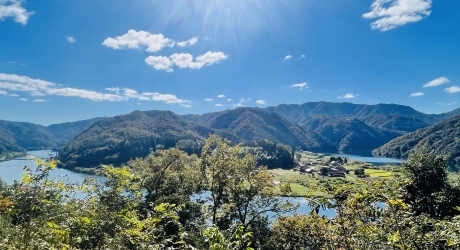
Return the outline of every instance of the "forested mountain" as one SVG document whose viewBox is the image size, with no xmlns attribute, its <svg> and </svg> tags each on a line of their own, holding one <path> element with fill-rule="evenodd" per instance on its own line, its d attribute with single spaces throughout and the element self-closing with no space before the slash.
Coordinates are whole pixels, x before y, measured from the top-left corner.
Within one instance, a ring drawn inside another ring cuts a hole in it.
<svg viewBox="0 0 460 250">
<path fill-rule="evenodd" d="M 129 114 L 110 118 L 97 122 L 83 133 L 77 136 L 60 151 L 59 158 L 65 168 L 98 166 L 100 164 L 120 164 L 137 157 L 144 157 L 157 148 L 168 148 L 176 146 L 190 153 L 199 153 L 204 140 L 211 134 L 216 134 L 230 140 L 234 143 L 244 143 L 244 145 L 254 145 L 265 140 L 281 143 L 294 147 L 299 147 L 306 150 L 327 151 L 332 152 L 338 150 L 332 143 L 313 132 L 305 130 L 298 126 L 293 124 L 276 114 L 267 112 L 256 108 L 238 108 L 238 109 L 209 114 L 199 123 L 186 121 L 184 118 L 169 111 L 135 111 Z"/>
<path fill-rule="evenodd" d="M 205 114 L 201 116 L 195 116 L 191 119 L 186 116 L 182 118 L 197 122 L 201 125 L 220 130 L 227 130 L 242 140 L 249 141 L 260 141 L 266 139 L 276 142 L 280 142 L 295 147 L 300 147 L 309 150 L 330 152 L 338 149 L 331 142 L 311 131 L 303 128 L 292 123 L 275 113 L 271 112 L 267 112 L 263 109 L 257 108 L 237 108 L 237 109 Z"/>
<path fill-rule="evenodd" d="M 429 149 L 433 150 L 438 154 L 448 155 L 449 159 L 449 163 L 451 167 L 460 168 L 460 115 L 442 122 L 404 135 L 397 138 L 374 150 L 372 154 L 379 156 L 403 158 L 407 158 L 409 154 L 420 148 L 426 147 Z"/>
<path fill-rule="evenodd" d="M 97 117 L 95 118 L 72 122 L 61 123 L 59 124 L 54 124 L 47 126 L 48 131 L 56 137 L 66 142 L 67 142 L 74 138 L 75 136 L 89 128 L 91 125 L 100 120 L 105 119 L 105 117 Z"/>
<path fill-rule="evenodd" d="M 179 140 L 188 140 L 194 143 L 204 141 L 205 137 L 214 132 L 212 129 L 186 122 L 177 115 L 169 111 L 158 111 L 135 111 L 129 114 L 108 118 L 95 123 L 83 133 L 79 134 L 62 149 L 59 153 L 59 158 L 65 168 L 71 168 L 77 166 L 87 167 L 102 164 L 115 164 L 124 163 L 134 158 L 146 156 L 160 145 L 163 147 L 174 147 Z"/>
<path fill-rule="evenodd" d="M 391 117 L 391 116 L 416 118 L 428 124 L 433 124 L 447 118 L 451 118 L 451 112 L 437 115 L 429 114 L 425 114 L 414 109 L 408 106 L 393 104 L 384 104 L 368 105 L 364 104 L 342 103 L 320 102 L 309 102 L 302 104 L 282 104 L 277 106 L 265 108 L 269 111 L 277 113 L 301 126 L 312 118 L 321 117 L 342 117 L 355 118 L 364 121 L 376 117 Z"/>
<path fill-rule="evenodd" d="M 92 119 L 51 125 L 47 127 L 42 125 L 24 122 L 16 122 L 0 120 L 0 159 L 8 159 L 23 154 L 29 150 L 35 150 L 46 149 L 66 144 L 71 139 L 77 134 L 78 134 L 85 130 L 96 121 L 104 118 L 94 118 Z"/>
<path fill-rule="evenodd" d="M 412 132 L 418 129 L 426 127 L 453 116 L 460 111 L 460 109 L 455 110 L 448 113 L 436 115 L 422 113 L 410 107 L 396 104 L 382 104 L 372 105 L 345 103 L 315 102 L 310 102 L 299 105 L 295 104 L 283 104 L 265 109 L 279 114 L 294 123 L 299 125 L 308 130 L 312 130 L 316 132 L 333 143 L 341 151 L 352 153 L 360 153 L 369 154 L 371 150 L 395 138 L 408 132 Z"/>
<path fill-rule="evenodd" d="M 28 150 L 48 148 L 62 149 L 65 164 L 97 165 L 101 163 L 119 163 L 137 156 L 142 156 L 155 149 L 157 144 L 167 147 L 176 146 L 190 153 L 199 152 L 201 142 L 213 133 L 236 142 L 244 142 L 252 145 L 257 141 L 267 140 L 288 145 L 293 148 L 299 147 L 306 150 L 328 152 L 339 150 L 350 153 L 369 153 L 375 148 L 399 136 L 437 123 L 460 113 L 460 109 L 437 115 L 421 113 L 408 106 L 389 104 L 366 105 L 362 104 L 319 102 L 309 102 L 302 104 L 282 104 L 274 107 L 260 108 L 242 108 L 198 115 L 189 114 L 180 116 L 168 111 L 150 111 L 144 112 L 136 111 L 126 116 L 119 116 L 111 118 L 97 118 L 81 121 L 45 126 L 21 122 L 0 121 L 0 158 L 13 152 L 22 153 Z M 95 123 L 98 125 L 83 135 L 77 136 Z M 76 136 L 75 140 L 64 149 L 64 145 Z M 87 156 L 95 161 L 81 160 Z M 156 119 L 157 115 L 165 120 Z"/>
<path fill-rule="evenodd" d="M 6 121 L 0 120 L 0 158 L 5 157 L 17 156 L 19 153 L 23 153 L 27 150 L 36 150 L 46 148 L 50 148 L 54 146 L 58 142 L 54 136 L 49 132 L 45 126 L 30 123 L 22 122 L 18 122 Z"/>
<path fill-rule="evenodd" d="M 310 129 L 327 139 L 337 146 L 339 151 L 348 152 L 361 153 L 365 154 L 370 152 L 377 147 L 387 142 L 389 138 L 394 138 L 400 135 L 400 133 L 381 129 L 367 125 L 366 123 L 355 118 L 313 118 L 303 125 L 305 128 Z"/>
</svg>

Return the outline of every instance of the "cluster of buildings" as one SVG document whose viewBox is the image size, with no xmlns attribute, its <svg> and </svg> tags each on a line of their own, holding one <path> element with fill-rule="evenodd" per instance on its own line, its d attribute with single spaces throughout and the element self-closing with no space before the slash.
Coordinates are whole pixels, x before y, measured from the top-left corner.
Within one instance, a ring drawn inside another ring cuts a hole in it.
<svg viewBox="0 0 460 250">
<path fill-rule="evenodd" d="M 344 167 L 339 163 L 335 161 L 333 161 L 326 165 L 322 163 L 318 162 L 308 162 L 299 166 L 299 170 L 300 174 L 312 174 L 316 172 L 320 173 L 321 174 L 333 177 L 344 177 L 347 172 L 346 168 Z M 320 171 L 322 170 L 320 169 L 326 169 L 324 170 Z"/>
</svg>

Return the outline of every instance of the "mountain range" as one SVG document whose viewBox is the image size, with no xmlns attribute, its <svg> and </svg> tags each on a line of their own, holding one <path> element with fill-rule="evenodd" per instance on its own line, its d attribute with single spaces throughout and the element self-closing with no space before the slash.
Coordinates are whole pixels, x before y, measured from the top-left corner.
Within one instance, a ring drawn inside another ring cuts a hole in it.
<svg viewBox="0 0 460 250">
<path fill-rule="evenodd" d="M 7 159 L 25 154 L 26 151 L 34 150 L 49 149 L 65 145 L 69 141 L 78 134 L 86 130 L 90 126 L 96 122 L 105 118 L 95 118 L 86 120 L 46 126 L 24 122 L 17 122 L 0 120 L 0 160 Z"/>
<path fill-rule="evenodd" d="M 406 158 L 414 151 L 422 149 L 433 150 L 438 154 L 447 156 L 450 168 L 454 170 L 460 170 L 460 115 L 454 117 L 431 126 L 417 130 L 418 131 L 408 133 L 393 140 L 372 151 L 374 155 L 379 156 L 401 158 Z"/>
<path fill-rule="evenodd" d="M 60 159 L 64 167 L 71 168 L 77 166 L 88 167 L 103 164 L 121 164 L 132 158 L 144 156 L 158 147 L 170 147 L 179 146 L 189 152 L 197 153 L 205 139 L 211 134 L 217 134 L 234 142 L 254 145 L 263 140 L 268 140 L 295 148 L 319 152 L 341 152 L 370 155 L 372 150 L 398 137 L 441 122 L 460 114 L 460 109 L 441 114 L 424 114 L 410 107 L 396 104 L 382 104 L 372 105 L 345 103 L 309 102 L 302 104 L 285 104 L 264 108 L 240 108 L 198 115 L 194 114 L 178 115 L 168 111 L 135 111 L 129 114 L 106 118 L 96 118 L 83 121 L 44 126 L 27 123 L 0 121 L 0 149 L 9 152 L 59 146 L 60 152 Z"/>
</svg>

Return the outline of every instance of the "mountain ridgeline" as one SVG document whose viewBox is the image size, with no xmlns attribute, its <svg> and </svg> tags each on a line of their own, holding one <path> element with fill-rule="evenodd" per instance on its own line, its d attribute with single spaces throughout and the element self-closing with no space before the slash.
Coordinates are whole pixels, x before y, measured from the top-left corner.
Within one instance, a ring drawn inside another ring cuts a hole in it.
<svg viewBox="0 0 460 250">
<path fill-rule="evenodd" d="M 95 118 L 86 120 L 46 126 L 24 122 L 16 122 L 0 120 L 0 160 L 5 159 L 9 159 L 17 156 L 24 155 L 26 151 L 35 150 L 48 149 L 65 145 L 69 141 L 78 134 L 82 132 L 95 122 L 104 118 Z"/>
<path fill-rule="evenodd" d="M 257 147 L 265 140 L 292 148 L 320 152 L 341 152 L 366 154 L 370 155 L 372 150 L 399 136 L 429 126 L 452 116 L 459 110 L 437 115 L 427 115 L 406 106 L 391 104 L 365 105 L 346 103 L 315 102 L 298 105 L 282 105 L 265 108 L 241 108 L 197 115 L 178 115 L 168 111 L 135 111 L 129 114 L 110 118 L 97 122 L 83 133 L 77 136 L 60 151 L 60 160 L 65 168 L 81 167 L 94 167 L 100 164 L 122 164 L 133 158 L 145 156 L 158 148 L 178 147 L 190 153 L 199 153 L 204 140 L 212 133 L 228 139 L 235 143 Z"/>
<path fill-rule="evenodd" d="M 240 108 L 238 109 L 209 114 L 200 122 L 192 122 L 180 116 L 169 111 L 135 111 L 129 114 L 105 119 L 96 123 L 83 133 L 77 136 L 60 151 L 59 158 L 64 168 L 72 168 L 76 166 L 89 167 L 94 167 L 100 164 L 111 164 L 118 165 L 137 157 L 142 157 L 159 148 L 178 147 L 189 153 L 199 153 L 206 138 L 213 134 L 229 139 L 234 143 L 240 143 L 244 146 L 250 146 L 254 147 L 271 144 L 284 144 L 309 150 L 327 150 L 331 152 L 336 151 L 336 147 L 327 140 L 320 136 L 291 123 L 277 114 L 268 112 L 255 108 Z"/>
<path fill-rule="evenodd" d="M 406 158 L 413 152 L 420 149 L 427 149 L 435 151 L 436 154 L 448 156 L 449 165 L 452 169 L 457 171 L 460 170 L 460 115 L 457 116 L 439 123 L 404 135 L 393 140 L 374 150 L 373 149 L 373 154 L 377 156 L 393 157 L 402 158 Z"/>
<path fill-rule="evenodd" d="M 164 148 L 177 147 L 189 153 L 200 153 L 204 141 L 209 135 L 214 134 L 245 146 L 256 148 L 268 159 L 267 153 L 282 155 L 281 151 L 300 149 L 318 152 L 340 152 L 369 155 L 375 149 L 400 136 L 409 136 L 420 133 L 419 129 L 427 128 L 460 114 L 460 108 L 444 114 L 425 114 L 403 105 L 389 104 L 368 105 L 347 103 L 310 102 L 302 104 L 282 104 L 277 106 L 264 108 L 241 108 L 197 115 L 178 115 L 169 111 L 135 111 L 129 114 L 106 118 L 96 118 L 83 121 L 45 126 L 27 123 L 0 121 L 0 156 L 15 156 L 11 153 L 23 154 L 26 150 L 52 148 L 58 149 L 62 166 L 67 168 L 82 167 L 93 167 L 103 164 L 119 165 L 137 157 L 143 157 L 158 149 Z M 405 153 L 374 151 L 375 154 L 397 157 L 406 157 Z M 413 145 L 407 147 L 409 151 Z"/>
</svg>

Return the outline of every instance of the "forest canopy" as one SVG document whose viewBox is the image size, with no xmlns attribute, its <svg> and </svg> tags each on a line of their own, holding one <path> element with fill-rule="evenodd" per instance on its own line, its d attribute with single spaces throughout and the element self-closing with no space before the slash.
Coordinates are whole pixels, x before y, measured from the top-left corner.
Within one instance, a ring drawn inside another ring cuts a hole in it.
<svg viewBox="0 0 460 250">
<path fill-rule="evenodd" d="M 310 212 L 303 214 L 293 213 L 297 206 L 279 194 L 290 193 L 289 185 L 276 186 L 268 170 L 257 166 L 257 157 L 240 145 L 233 145 L 228 141 L 212 135 L 206 140 L 200 154 L 188 154 L 176 148 L 159 150 L 143 158 L 136 159 L 121 167 L 105 166 L 106 183 L 99 183 L 90 177 L 82 183 L 73 183 L 50 178 L 49 174 L 56 166 L 56 161 L 36 159 L 37 169 L 26 168 L 21 180 L 10 186 L 0 181 L 0 248 L 5 249 L 245 249 L 347 249 L 460 249 L 460 190 L 458 180 L 448 180 L 446 158 L 429 151 L 413 153 L 402 166 L 402 174 L 390 179 L 364 181 L 357 187 L 345 182 L 326 185 L 323 189 L 324 196 L 318 197 L 313 195 L 314 187 L 304 195 L 311 208 Z M 318 214 L 321 209 L 334 209 L 334 216 L 326 217 Z M 82 199 L 75 194 L 84 194 Z"/>
</svg>

